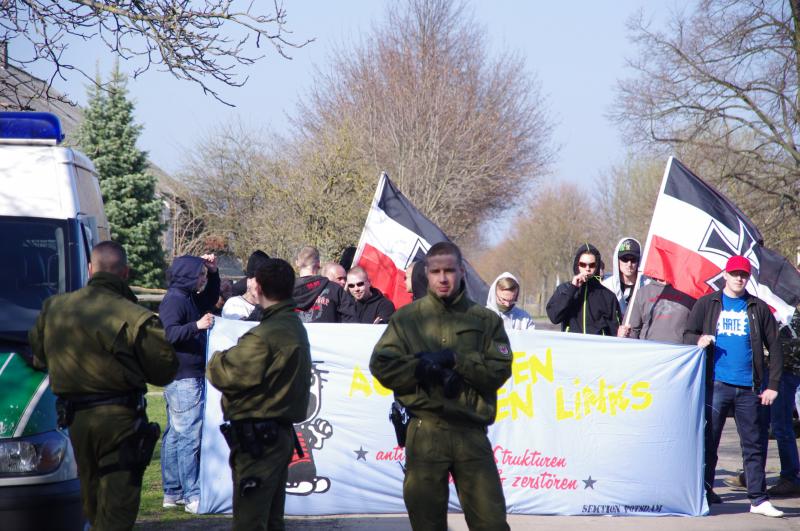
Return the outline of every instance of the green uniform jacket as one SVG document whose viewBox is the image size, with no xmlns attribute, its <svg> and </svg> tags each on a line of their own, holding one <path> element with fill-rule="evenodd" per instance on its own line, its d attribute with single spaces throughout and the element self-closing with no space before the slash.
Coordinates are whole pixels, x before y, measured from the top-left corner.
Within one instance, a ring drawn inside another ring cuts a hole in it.
<svg viewBox="0 0 800 531">
<path fill-rule="evenodd" d="M 173 347 L 166 340 L 162 325 L 156 314 L 136 304 L 136 298 L 123 279 L 110 273 L 100 272 L 94 274 L 85 287 L 74 292 L 53 296 L 45 301 L 34 327 L 28 332 L 35 368 L 49 371 L 52 390 L 56 395 L 71 394 L 120 393 L 135 391 L 146 391 L 146 382 L 161 386 L 171 382 L 176 374 L 178 363 Z"/>
<path fill-rule="evenodd" d="M 370 362 L 370 371 L 384 386 L 393 390 L 397 399 L 418 416 L 432 414 L 446 420 L 459 421 L 488 425 L 494 422 L 496 413 L 497 391 L 511 375 L 512 354 L 502 320 L 498 315 L 470 300 L 462 290 L 449 305 L 430 291 L 426 296 L 398 310 L 391 318 L 387 328 L 375 347 Z M 431 386 L 430 393 L 421 387 L 415 377 L 415 369 L 419 360 L 415 357 L 415 353 L 439 351 L 448 347 L 457 353 L 455 369 L 464 379 L 464 385 L 460 394 L 453 399 L 444 398 L 441 386 Z"/>
<path fill-rule="evenodd" d="M 260 419 L 278 419 L 295 423 L 303 421 L 307 415 L 311 378 L 311 359 L 309 343 L 305 327 L 294 311 L 295 303 L 291 298 L 269 307 L 263 311 L 261 322 L 240 338 L 236 346 L 214 354 L 207 367 L 206 374 L 210 383 L 222 392 L 222 408 L 225 420 Z"/>
</svg>

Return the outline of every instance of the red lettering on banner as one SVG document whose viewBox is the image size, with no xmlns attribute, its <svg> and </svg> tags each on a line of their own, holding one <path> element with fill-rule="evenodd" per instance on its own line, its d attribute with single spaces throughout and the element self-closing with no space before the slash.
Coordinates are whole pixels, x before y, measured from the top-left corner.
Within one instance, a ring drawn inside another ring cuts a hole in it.
<svg viewBox="0 0 800 531">
<path fill-rule="evenodd" d="M 516 476 L 513 481 L 512 487 L 533 489 L 540 490 L 577 490 L 577 480 L 573 480 L 566 478 L 560 478 L 555 475 L 548 472 L 543 472 L 537 476 Z"/>
<path fill-rule="evenodd" d="M 567 467 L 567 459 L 562 456 L 547 456 L 536 450 L 527 448 L 521 453 L 517 453 L 498 444 L 493 450 L 495 461 L 498 466 L 498 471 L 502 484 L 511 488 L 543 490 L 578 490 L 578 480 L 558 476 L 552 472 L 541 471 L 533 475 L 504 475 L 504 467 L 510 466 L 537 469 L 547 468 L 552 469 L 556 468 L 563 469 Z"/>
<path fill-rule="evenodd" d="M 376 461 L 403 461 L 405 458 L 404 452 L 404 448 L 398 447 L 400 446 L 395 446 L 392 450 L 384 451 L 380 451 L 376 452 Z"/>
<path fill-rule="evenodd" d="M 495 464 L 502 465 L 523 466 L 527 467 L 544 468 L 566 468 L 566 458 L 555 456 L 544 456 L 538 451 L 526 448 L 522 454 L 516 454 L 502 446 L 498 445 L 494 449 Z"/>
</svg>

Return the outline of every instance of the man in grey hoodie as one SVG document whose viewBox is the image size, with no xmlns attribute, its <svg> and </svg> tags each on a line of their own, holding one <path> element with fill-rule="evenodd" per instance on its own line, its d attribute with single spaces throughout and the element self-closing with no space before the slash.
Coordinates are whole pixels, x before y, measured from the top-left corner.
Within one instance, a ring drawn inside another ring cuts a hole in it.
<svg viewBox="0 0 800 531">
<path fill-rule="evenodd" d="M 620 305 L 621 314 L 625 315 L 626 311 L 637 281 L 642 285 L 642 280 L 637 273 L 640 260 L 641 248 L 639 241 L 631 237 L 621 238 L 616 247 L 613 258 L 613 274 L 602 281 L 603 285 L 614 293 Z"/>
<path fill-rule="evenodd" d="M 488 294 L 486 307 L 496 313 L 503 319 L 504 327 L 507 330 L 518 330 L 533 329 L 535 325 L 530 315 L 516 304 L 520 293 L 520 284 L 516 277 L 512 274 L 508 272 L 504 272 L 496 278 L 490 287 Z"/>
</svg>

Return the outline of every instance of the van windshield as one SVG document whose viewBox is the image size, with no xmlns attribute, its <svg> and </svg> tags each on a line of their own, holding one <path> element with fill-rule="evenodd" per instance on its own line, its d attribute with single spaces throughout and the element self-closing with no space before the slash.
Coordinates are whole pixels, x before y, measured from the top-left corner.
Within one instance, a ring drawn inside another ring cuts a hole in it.
<svg viewBox="0 0 800 531">
<path fill-rule="evenodd" d="M 65 244 L 67 237 L 67 222 L 58 220 L 36 220 L 17 218 L 0 217 L 0 334 L 8 340 L 17 336 L 22 339 L 29 328 L 33 326 L 44 300 L 52 295 L 65 292 L 67 288 L 67 278 Z"/>
</svg>

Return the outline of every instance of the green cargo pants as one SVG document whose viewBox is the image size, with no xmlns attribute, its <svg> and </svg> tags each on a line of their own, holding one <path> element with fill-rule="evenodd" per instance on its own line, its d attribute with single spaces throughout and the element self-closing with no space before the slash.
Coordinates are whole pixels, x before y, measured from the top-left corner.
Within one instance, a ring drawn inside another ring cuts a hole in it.
<svg viewBox="0 0 800 531">
<path fill-rule="evenodd" d="M 101 476 L 98 471 L 100 467 L 109 466 L 118 463 L 118 449 L 121 441 L 133 433 L 137 415 L 134 410 L 120 405 L 106 405 L 76 412 L 73 423 L 69 428 L 70 439 L 74 448 L 80 482 L 83 511 L 93 530 L 101 531 L 114 530 L 129 530 L 133 528 L 139 508 L 141 487 L 132 485 L 130 481 L 131 470 L 114 471 Z"/>
<path fill-rule="evenodd" d="M 230 458 L 233 479 L 233 531 L 280 531 L 285 529 L 284 519 L 285 491 L 289 464 L 294 450 L 291 426 L 279 428 L 277 440 L 270 446 L 265 446 L 261 458 L 255 459 L 247 453 L 239 450 L 232 450 Z M 250 484 L 250 487 L 243 490 L 243 486 Z"/>
<path fill-rule="evenodd" d="M 491 445 L 482 426 L 457 425 L 435 418 L 413 418 L 409 425 L 406 444 L 406 472 L 403 488 L 403 494 L 413 531 L 446 531 L 449 490 L 448 474 L 452 475 L 468 527 L 471 531 L 486 530 L 498 531 L 507 529 L 505 500 Z"/>
</svg>

